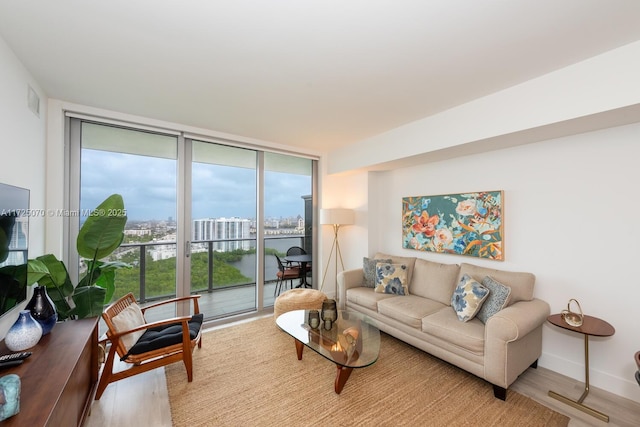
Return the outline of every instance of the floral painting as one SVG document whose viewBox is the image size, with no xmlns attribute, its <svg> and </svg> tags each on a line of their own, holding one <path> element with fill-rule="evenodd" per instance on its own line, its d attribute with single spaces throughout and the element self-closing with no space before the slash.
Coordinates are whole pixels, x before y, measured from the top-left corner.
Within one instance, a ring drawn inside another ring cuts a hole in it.
<svg viewBox="0 0 640 427">
<path fill-rule="evenodd" d="M 402 201 L 403 227 L 403 247 L 416 250 L 464 255 L 495 260 L 503 260 L 504 250 L 502 241 L 503 195 L 503 191 L 482 192 L 429 196 L 404 197 Z"/>
</svg>

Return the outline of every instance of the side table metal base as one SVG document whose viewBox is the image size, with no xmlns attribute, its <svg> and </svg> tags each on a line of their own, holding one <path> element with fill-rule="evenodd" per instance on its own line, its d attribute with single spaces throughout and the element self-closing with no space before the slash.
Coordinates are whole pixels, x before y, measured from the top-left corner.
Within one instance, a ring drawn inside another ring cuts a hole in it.
<svg viewBox="0 0 640 427">
<path fill-rule="evenodd" d="M 575 408 L 599 419 L 605 422 L 609 422 L 609 416 L 585 405 L 582 403 L 589 393 L 589 342 L 588 335 L 585 333 L 584 338 L 585 366 L 585 388 L 581 397 L 577 400 L 573 400 L 553 391 L 548 392 L 549 396 L 558 400 Z"/>
<path fill-rule="evenodd" d="M 597 418 L 605 422 L 609 422 L 609 416 L 598 411 L 581 403 L 586 394 L 583 394 L 582 398 L 576 401 L 550 390 L 548 393 L 549 396 L 558 400 L 579 410 Z M 587 390 L 585 393 L 589 392 Z"/>
</svg>

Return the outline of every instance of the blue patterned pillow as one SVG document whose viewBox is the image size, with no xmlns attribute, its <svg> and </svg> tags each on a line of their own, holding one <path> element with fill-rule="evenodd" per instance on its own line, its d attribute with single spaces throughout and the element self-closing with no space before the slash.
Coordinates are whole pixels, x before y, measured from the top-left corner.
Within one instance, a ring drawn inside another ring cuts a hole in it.
<svg viewBox="0 0 640 427">
<path fill-rule="evenodd" d="M 401 295 L 408 295 L 407 272 L 407 266 L 403 264 L 379 263 L 376 264 L 376 286 L 374 292 Z"/>
<path fill-rule="evenodd" d="M 363 257 L 363 265 L 364 287 L 375 288 L 376 263 L 380 262 L 385 263 L 392 263 L 392 259 L 377 259 L 373 258 Z"/>
<path fill-rule="evenodd" d="M 490 276 L 486 276 L 482 281 L 482 285 L 489 289 L 489 295 L 476 315 L 477 318 L 484 323 L 492 316 L 501 310 L 507 305 L 511 292 L 511 288 L 497 281 Z"/>
<path fill-rule="evenodd" d="M 451 304 L 460 321 L 466 322 L 472 319 L 477 313 L 481 307 L 483 302 L 489 296 L 489 290 L 485 287 L 466 274 L 461 279 L 452 295 Z"/>
</svg>

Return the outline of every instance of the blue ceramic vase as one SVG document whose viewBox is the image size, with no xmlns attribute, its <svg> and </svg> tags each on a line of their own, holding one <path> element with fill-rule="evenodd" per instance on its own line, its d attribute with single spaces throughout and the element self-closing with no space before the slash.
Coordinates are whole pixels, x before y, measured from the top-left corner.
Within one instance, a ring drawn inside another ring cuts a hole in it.
<svg viewBox="0 0 640 427">
<path fill-rule="evenodd" d="M 41 326 L 43 330 L 43 336 L 49 333 L 55 325 L 57 321 L 57 311 L 55 306 L 48 294 L 45 286 L 35 286 L 33 296 L 25 308 L 29 310 L 32 316 Z"/>
<path fill-rule="evenodd" d="M 5 337 L 5 343 L 8 349 L 14 352 L 17 352 L 29 349 L 37 344 L 42 336 L 42 327 L 31 315 L 30 310 L 21 310 L 19 316 L 15 323 L 10 328 Z"/>
</svg>

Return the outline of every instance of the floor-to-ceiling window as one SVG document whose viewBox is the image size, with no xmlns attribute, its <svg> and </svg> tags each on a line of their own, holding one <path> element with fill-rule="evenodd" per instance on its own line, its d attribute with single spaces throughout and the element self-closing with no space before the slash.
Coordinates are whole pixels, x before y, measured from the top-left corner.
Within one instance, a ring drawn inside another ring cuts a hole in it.
<svg viewBox="0 0 640 427">
<path fill-rule="evenodd" d="M 309 254 L 313 254 L 312 235 L 312 182 L 313 162 L 308 159 L 282 154 L 269 152 L 264 154 L 264 230 L 263 235 L 265 251 L 265 280 L 274 279 L 278 270 L 277 260 L 274 255 L 278 255 L 285 260 L 287 252 L 290 248 L 296 247 Z M 281 289 L 285 286 L 304 286 L 304 282 L 312 282 L 312 264 L 305 264 L 306 271 L 304 277 L 291 284 L 284 283 Z M 265 305 L 272 304 L 277 290 L 275 286 L 272 292 L 265 291 L 264 297 Z M 299 262 L 292 264 L 300 266 Z"/>
<path fill-rule="evenodd" d="M 69 120 L 70 149 L 69 207 L 84 212 L 95 207 L 110 194 L 118 193 L 123 196 L 128 217 L 124 242 L 112 258 L 127 262 L 132 267 L 117 271 L 115 299 L 129 291 L 144 302 L 192 293 L 202 294 L 201 307 L 207 319 L 214 319 L 270 308 L 273 304 L 277 268 L 273 253 L 284 255 L 289 246 L 300 246 L 312 253 L 313 183 L 316 160 L 237 146 L 230 143 L 196 139 L 171 131 L 122 126 L 73 118 Z M 72 258 L 75 236 L 84 219 L 79 217 L 77 223 L 70 221 L 69 259 L 83 267 L 77 258 Z"/>
</svg>

